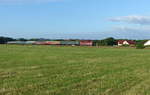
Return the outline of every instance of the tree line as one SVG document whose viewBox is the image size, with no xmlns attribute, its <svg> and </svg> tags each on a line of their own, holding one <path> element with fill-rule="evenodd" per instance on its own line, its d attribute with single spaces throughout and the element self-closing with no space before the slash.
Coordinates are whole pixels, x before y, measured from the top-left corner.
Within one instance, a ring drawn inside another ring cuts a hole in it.
<svg viewBox="0 0 150 95">
<path fill-rule="evenodd" d="M 50 41 L 54 39 L 50 39 L 38 38 L 34 38 L 30 39 L 20 38 L 16 39 L 8 37 L 0 37 L 0 44 L 5 44 L 9 41 Z M 116 44 L 116 40 L 113 38 L 112 37 L 102 40 L 93 40 L 93 44 L 96 45 L 105 45 L 103 46 L 107 45 L 105 46 L 111 46 Z M 57 41 L 61 41 L 65 39 L 57 39 Z M 78 41 L 80 39 L 71 39 L 69 40 L 74 40 Z"/>
<path fill-rule="evenodd" d="M 93 40 L 93 46 L 110 46 L 117 45 L 117 41 L 120 40 L 129 40 L 127 39 L 115 39 L 112 37 L 110 37 L 105 39 L 99 40 Z M 30 39 L 20 38 L 16 39 L 8 37 L 0 37 L 0 44 L 5 44 L 9 41 L 50 41 L 55 39 L 50 39 L 38 38 L 34 38 Z M 148 40 L 133 40 L 137 43 L 143 43 L 147 41 Z M 70 39 L 71 41 L 74 40 L 79 41 L 79 39 Z M 65 39 L 57 39 L 57 41 L 61 41 Z"/>
<path fill-rule="evenodd" d="M 29 39 L 21 38 L 15 39 L 10 37 L 6 37 L 0 36 L 0 44 L 5 44 L 9 41 L 50 41 L 50 39 L 39 38 L 35 38 Z"/>
</svg>

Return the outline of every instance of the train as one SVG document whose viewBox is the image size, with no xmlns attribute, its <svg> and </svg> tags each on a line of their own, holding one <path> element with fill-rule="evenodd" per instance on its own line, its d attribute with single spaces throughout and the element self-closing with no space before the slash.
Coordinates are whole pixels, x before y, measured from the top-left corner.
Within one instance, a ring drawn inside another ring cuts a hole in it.
<svg viewBox="0 0 150 95">
<path fill-rule="evenodd" d="M 58 45 L 71 46 L 92 46 L 93 45 L 93 41 L 91 40 L 85 40 L 75 41 L 66 40 L 62 41 L 10 41 L 6 43 L 8 44 L 12 44 L 25 45 Z"/>
</svg>

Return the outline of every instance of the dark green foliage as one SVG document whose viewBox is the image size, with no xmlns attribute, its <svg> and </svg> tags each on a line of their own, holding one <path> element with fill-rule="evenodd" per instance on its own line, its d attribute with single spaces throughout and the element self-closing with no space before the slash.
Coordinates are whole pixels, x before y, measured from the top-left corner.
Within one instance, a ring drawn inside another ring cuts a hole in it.
<svg viewBox="0 0 150 95">
<path fill-rule="evenodd" d="M 27 39 L 23 38 L 20 38 L 16 40 L 20 41 L 27 41 Z"/>
<path fill-rule="evenodd" d="M 95 46 L 111 46 L 116 45 L 116 41 L 117 42 L 114 38 L 110 37 L 102 40 L 95 40 L 93 44 Z"/>
<path fill-rule="evenodd" d="M 0 37 L 0 44 L 4 44 L 8 42 L 9 41 L 14 41 L 15 39 L 7 37 Z"/>
<path fill-rule="evenodd" d="M 29 39 L 29 41 L 38 41 L 40 40 L 36 38 L 33 38 Z"/>
<path fill-rule="evenodd" d="M 136 43 L 139 43 L 143 44 L 148 41 L 146 40 L 136 40 Z"/>
<path fill-rule="evenodd" d="M 144 49 L 145 47 L 143 43 L 142 42 L 138 42 L 136 45 L 136 49 Z"/>
<path fill-rule="evenodd" d="M 125 45 L 121 45 L 124 47 L 129 47 L 131 45 L 123 44 Z"/>
<path fill-rule="evenodd" d="M 105 45 L 112 46 L 116 44 L 116 40 L 114 38 L 110 37 L 111 38 L 108 38 L 104 40 L 105 44 Z"/>
</svg>

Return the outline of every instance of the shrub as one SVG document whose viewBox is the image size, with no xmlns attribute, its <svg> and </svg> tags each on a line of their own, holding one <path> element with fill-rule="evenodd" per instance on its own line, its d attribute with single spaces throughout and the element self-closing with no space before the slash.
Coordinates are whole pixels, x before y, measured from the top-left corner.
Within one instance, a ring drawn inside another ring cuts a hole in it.
<svg viewBox="0 0 150 95">
<path fill-rule="evenodd" d="M 136 48 L 137 49 L 144 49 L 145 47 L 143 43 L 137 43 Z"/>
<path fill-rule="evenodd" d="M 125 44 L 121 46 L 125 47 L 129 47 L 131 45 Z"/>
</svg>

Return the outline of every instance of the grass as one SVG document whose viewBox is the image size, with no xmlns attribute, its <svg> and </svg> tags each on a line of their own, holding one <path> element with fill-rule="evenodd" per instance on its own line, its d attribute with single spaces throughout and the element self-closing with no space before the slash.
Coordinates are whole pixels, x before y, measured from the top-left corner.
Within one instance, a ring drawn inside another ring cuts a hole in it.
<svg viewBox="0 0 150 95">
<path fill-rule="evenodd" d="M 132 48 L 100 48 L 78 47 L 66 47 L 44 46 L 26 46 L 4 45 L 0 45 L 0 95 L 150 95 L 150 50 L 148 49 L 139 50 Z"/>
</svg>

